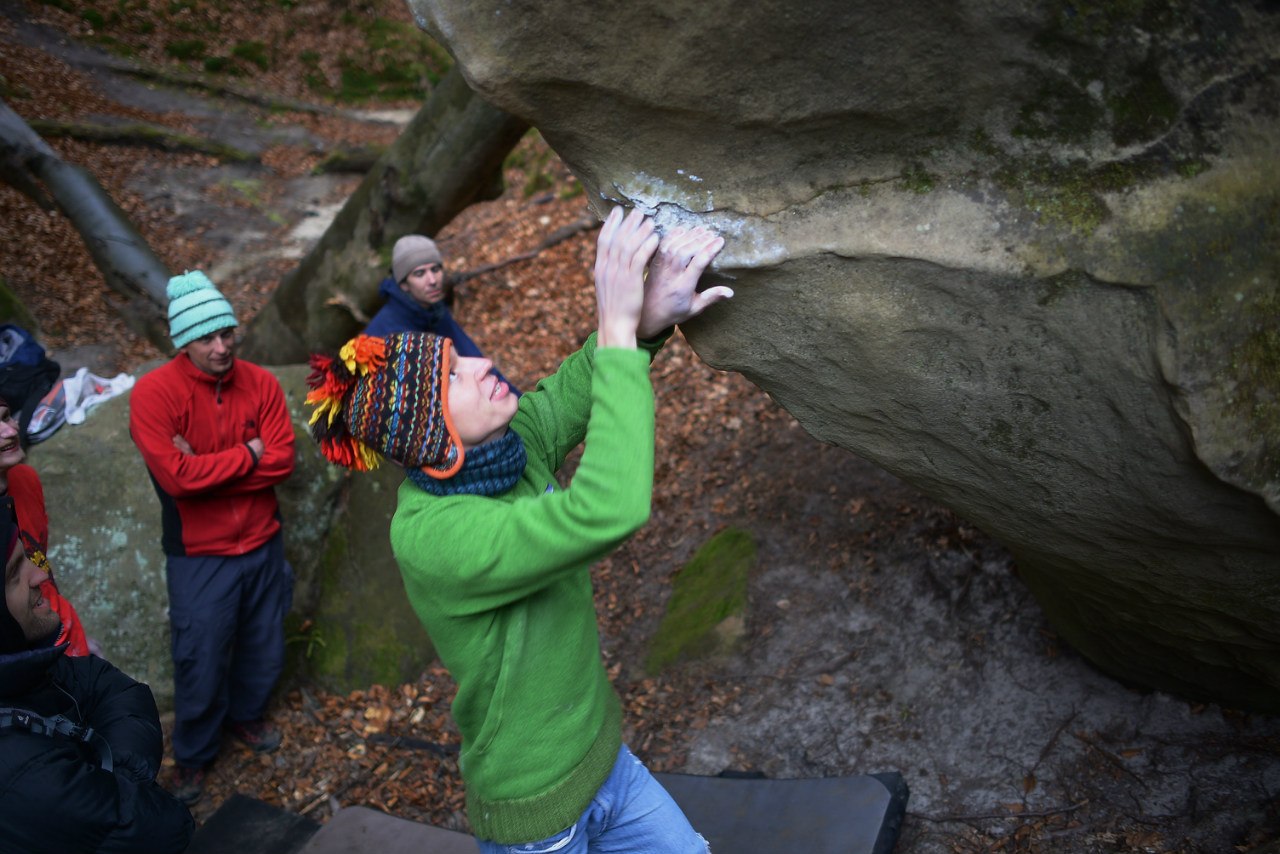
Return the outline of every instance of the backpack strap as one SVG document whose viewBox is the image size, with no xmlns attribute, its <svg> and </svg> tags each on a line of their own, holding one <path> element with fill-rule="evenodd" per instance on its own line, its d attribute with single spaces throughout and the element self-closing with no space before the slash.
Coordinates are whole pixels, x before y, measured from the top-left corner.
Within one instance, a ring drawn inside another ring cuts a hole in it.
<svg viewBox="0 0 1280 854">
<path fill-rule="evenodd" d="M 95 749 L 98 755 L 99 768 L 110 773 L 113 769 L 113 760 L 111 748 L 107 740 L 91 727 L 78 725 L 63 715 L 47 717 L 28 710 L 9 707 L 0 707 L 0 730 L 15 729 L 53 738 L 59 737 L 81 742 Z"/>
</svg>

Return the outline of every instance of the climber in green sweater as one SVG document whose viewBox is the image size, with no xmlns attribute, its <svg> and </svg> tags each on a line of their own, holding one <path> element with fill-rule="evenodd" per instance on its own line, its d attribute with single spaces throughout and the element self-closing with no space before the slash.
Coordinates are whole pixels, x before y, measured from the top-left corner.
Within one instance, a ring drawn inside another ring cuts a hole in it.
<svg viewBox="0 0 1280 854">
<path fill-rule="evenodd" d="M 371 469 L 384 456 L 407 467 L 390 535 L 410 601 L 459 686 L 452 710 L 463 738 L 460 766 L 466 784 L 468 816 L 482 852 L 705 852 L 706 844 L 654 778 L 621 742 L 621 708 L 601 660 L 589 568 L 645 524 L 649 517 L 654 463 L 654 405 L 648 363 L 674 326 L 733 294 L 725 286 L 696 291 L 700 276 L 723 246 L 723 239 L 702 228 L 672 230 L 660 239 L 650 218 L 613 209 L 600 232 L 594 273 L 598 308 L 598 331 L 552 375 L 519 399 L 491 372 L 489 360 L 456 356 L 449 341 L 424 332 L 351 340 L 335 358 L 312 357 L 313 432 L 329 460 L 357 469 Z M 586 441 L 571 487 L 560 489 L 554 476 L 571 450 Z"/>
</svg>

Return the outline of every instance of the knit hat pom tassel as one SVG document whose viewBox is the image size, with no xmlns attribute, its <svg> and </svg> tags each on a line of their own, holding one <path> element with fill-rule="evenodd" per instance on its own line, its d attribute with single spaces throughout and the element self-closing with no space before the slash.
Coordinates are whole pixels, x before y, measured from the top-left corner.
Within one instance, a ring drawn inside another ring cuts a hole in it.
<svg viewBox="0 0 1280 854">
<path fill-rule="evenodd" d="M 383 338 L 361 334 L 350 340 L 341 348 L 339 355 L 348 371 L 354 375 L 365 376 L 382 368 L 386 362 L 386 343 Z"/>
<path fill-rule="evenodd" d="M 379 466 L 382 456 L 351 434 L 342 416 L 344 402 L 357 380 L 356 371 L 368 374 L 371 365 L 381 366 L 379 360 L 385 361 L 381 339 L 360 336 L 344 345 L 337 358 L 328 355 L 314 354 L 310 357 L 310 365 L 313 369 L 307 380 L 310 391 L 304 401 L 315 408 L 309 419 L 312 434 L 326 459 L 336 464 L 359 471 L 371 471 Z M 376 344 L 357 344 L 362 339 Z"/>
</svg>

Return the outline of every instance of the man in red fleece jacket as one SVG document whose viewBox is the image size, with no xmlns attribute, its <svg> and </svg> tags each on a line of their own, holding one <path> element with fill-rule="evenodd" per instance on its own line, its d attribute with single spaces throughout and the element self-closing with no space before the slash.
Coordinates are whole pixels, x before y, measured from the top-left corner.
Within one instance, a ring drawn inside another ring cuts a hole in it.
<svg viewBox="0 0 1280 854">
<path fill-rule="evenodd" d="M 280 731 L 264 719 L 267 704 L 284 663 L 283 619 L 292 605 L 293 570 L 284 558 L 280 513 L 273 486 L 289 477 L 294 467 L 294 434 L 282 390 L 272 373 L 235 357 L 237 321 L 230 305 L 201 271 L 171 278 L 168 286 L 170 334 L 179 352 L 170 362 L 138 379 L 130 398 L 130 432 L 146 463 L 161 503 L 175 681 L 175 720 L 172 741 L 177 767 L 168 785 L 183 802 L 194 803 L 202 793 L 206 768 L 217 755 L 223 728 L 255 750 L 268 753 L 280 745 Z"/>
</svg>

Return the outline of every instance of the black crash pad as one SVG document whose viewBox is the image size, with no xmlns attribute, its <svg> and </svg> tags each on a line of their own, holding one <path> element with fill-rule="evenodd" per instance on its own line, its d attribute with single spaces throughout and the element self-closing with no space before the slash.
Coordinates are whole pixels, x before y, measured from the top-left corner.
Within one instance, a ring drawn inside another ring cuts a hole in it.
<svg viewBox="0 0 1280 854">
<path fill-rule="evenodd" d="M 285 811 L 244 795 L 235 794 L 221 805 L 217 811 L 198 829 L 185 854 L 298 854 L 321 826 L 305 817 Z"/>
<path fill-rule="evenodd" d="M 808 854 L 890 854 L 898 838 L 909 789 L 898 773 L 854 777 L 781 780 L 665 774 L 655 774 L 710 844 L 714 854 L 780 854 L 787 851 Z M 199 831 L 187 854 L 342 854 L 365 851 L 377 854 L 475 854 L 475 842 L 469 835 L 417 823 L 358 806 L 341 809 L 322 827 L 307 819 L 237 794 L 224 804 Z"/>
<path fill-rule="evenodd" d="M 694 827 L 706 838 L 715 854 L 778 854 L 782 852 L 803 852 L 807 854 L 889 854 L 896 845 L 909 793 L 906 783 L 897 772 L 851 777 L 784 779 L 721 776 L 713 777 L 660 773 L 655 775 L 684 811 Z"/>
</svg>

